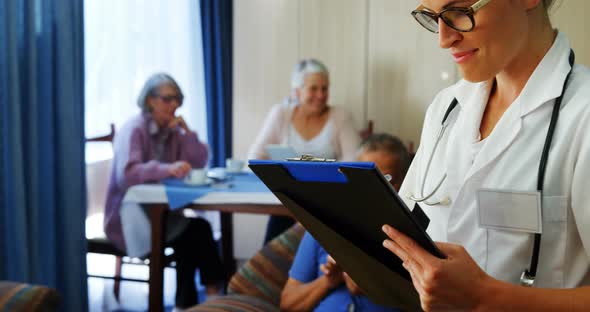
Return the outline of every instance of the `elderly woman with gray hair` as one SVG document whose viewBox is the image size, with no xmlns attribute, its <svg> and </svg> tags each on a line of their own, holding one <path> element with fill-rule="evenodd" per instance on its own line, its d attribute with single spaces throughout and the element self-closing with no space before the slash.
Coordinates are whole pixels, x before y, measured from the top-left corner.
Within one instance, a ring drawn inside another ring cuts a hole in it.
<svg viewBox="0 0 590 312">
<path fill-rule="evenodd" d="M 314 59 L 304 59 L 297 63 L 292 73 L 291 86 L 293 94 L 282 103 L 273 107 L 267 117 L 256 139 L 249 152 L 248 159 L 270 159 L 264 148 L 270 144 L 278 144 L 291 146 L 299 155 L 310 154 L 315 156 L 347 161 L 355 159 L 357 149 L 360 143 L 360 136 L 354 127 L 354 123 L 349 113 L 339 108 L 328 105 L 329 89 L 329 72 L 325 65 Z M 265 239 L 265 243 L 282 232 L 293 224 L 292 219 L 285 217 L 270 217 Z"/>
<path fill-rule="evenodd" d="M 105 231 L 109 239 L 118 247 L 130 256 L 143 257 L 149 253 L 151 232 L 147 212 L 140 205 L 121 202 L 128 188 L 137 184 L 159 181 L 169 177 L 183 178 L 192 168 L 201 168 L 205 166 L 208 158 L 208 150 L 206 144 L 200 142 L 196 133 L 189 128 L 182 117 L 174 114 L 181 105 L 184 97 L 179 86 L 170 75 L 160 73 L 150 77 L 145 84 L 138 99 L 138 105 L 141 109 L 141 113 L 130 120 L 118 131 L 114 140 L 114 158 L 105 211 Z M 177 280 L 176 307 L 185 308 L 197 303 L 197 293 L 194 281 L 195 268 L 200 268 L 202 282 L 206 285 L 208 294 L 218 293 L 217 283 L 223 279 L 223 272 L 209 223 L 201 218 L 189 219 L 173 214 L 168 217 L 167 245 L 173 247 L 176 262 Z"/>
</svg>

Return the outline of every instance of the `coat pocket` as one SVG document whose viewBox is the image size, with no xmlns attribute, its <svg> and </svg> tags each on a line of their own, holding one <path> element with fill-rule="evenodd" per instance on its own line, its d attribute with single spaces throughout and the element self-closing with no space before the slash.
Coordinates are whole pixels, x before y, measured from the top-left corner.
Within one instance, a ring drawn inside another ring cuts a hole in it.
<svg viewBox="0 0 590 312">
<path fill-rule="evenodd" d="M 535 287 L 550 288 L 563 288 L 564 280 L 565 249 L 568 219 L 568 198 L 564 196 L 542 196 L 542 228 L 541 245 Z M 487 228 L 487 264 L 486 271 L 496 278 L 509 282 L 517 284 L 523 271 L 530 268 L 535 234 L 506 229 L 494 228 Z"/>
</svg>

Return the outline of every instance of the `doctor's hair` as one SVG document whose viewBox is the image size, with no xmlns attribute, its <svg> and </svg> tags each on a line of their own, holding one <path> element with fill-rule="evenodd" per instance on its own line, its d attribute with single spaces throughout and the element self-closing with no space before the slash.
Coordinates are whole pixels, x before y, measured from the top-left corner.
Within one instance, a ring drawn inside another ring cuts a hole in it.
<svg viewBox="0 0 590 312">
<path fill-rule="evenodd" d="M 295 66 L 292 72 L 291 79 L 291 86 L 292 90 L 300 88 L 304 85 L 306 75 L 320 73 L 325 75 L 329 80 L 329 72 L 326 66 L 321 62 L 315 59 L 309 59 L 304 59 L 298 62 Z"/>
<path fill-rule="evenodd" d="M 407 148 L 399 138 L 386 133 L 377 133 L 371 135 L 362 142 L 359 149 L 359 154 L 367 151 L 370 152 L 374 152 L 381 151 L 398 157 L 397 166 L 396 170 L 402 180 L 406 173 L 410 165 L 411 161 L 410 155 Z"/>
<path fill-rule="evenodd" d="M 137 105 L 141 108 L 142 112 L 151 112 L 151 108 L 147 103 L 148 97 L 153 97 L 158 95 L 159 88 L 165 85 L 169 85 L 175 89 L 179 97 L 182 99 L 184 96 L 181 89 L 177 83 L 169 74 L 165 73 L 156 73 L 149 77 L 145 83 L 138 97 Z M 182 106 L 182 101 L 180 101 L 179 106 Z"/>
<path fill-rule="evenodd" d="M 548 12 L 550 11 L 554 11 L 555 9 L 561 5 L 561 1 L 553 0 L 543 0 L 543 4 Z"/>
</svg>

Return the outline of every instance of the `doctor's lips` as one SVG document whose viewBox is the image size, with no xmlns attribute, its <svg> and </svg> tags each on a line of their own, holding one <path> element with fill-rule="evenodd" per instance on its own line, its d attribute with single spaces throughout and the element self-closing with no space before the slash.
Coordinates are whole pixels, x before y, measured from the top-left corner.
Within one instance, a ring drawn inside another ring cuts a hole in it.
<svg viewBox="0 0 590 312">
<path fill-rule="evenodd" d="M 459 64 L 468 61 L 478 50 L 479 49 L 474 49 L 472 50 L 460 52 L 451 53 L 453 57 L 455 62 Z"/>
</svg>

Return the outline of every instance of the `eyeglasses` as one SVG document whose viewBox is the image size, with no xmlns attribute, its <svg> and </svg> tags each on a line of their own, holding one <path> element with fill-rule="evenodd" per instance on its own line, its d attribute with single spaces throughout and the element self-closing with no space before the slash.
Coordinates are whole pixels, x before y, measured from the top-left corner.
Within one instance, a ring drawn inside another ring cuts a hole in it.
<svg viewBox="0 0 590 312">
<path fill-rule="evenodd" d="M 167 104 L 171 104 L 174 100 L 175 101 L 180 105 L 182 104 L 183 100 L 183 96 L 181 95 L 163 95 L 157 94 L 154 96 L 160 98 L 163 102 Z"/>
<path fill-rule="evenodd" d="M 475 21 L 473 15 L 480 9 L 490 2 L 492 0 L 480 0 L 469 7 L 450 7 L 443 9 L 440 13 L 436 13 L 429 10 L 422 5 L 421 5 L 411 13 L 418 23 L 428 30 L 434 33 L 439 33 L 439 27 L 438 23 L 440 18 L 447 25 L 453 29 L 460 32 L 471 32 L 475 26 Z"/>
</svg>

